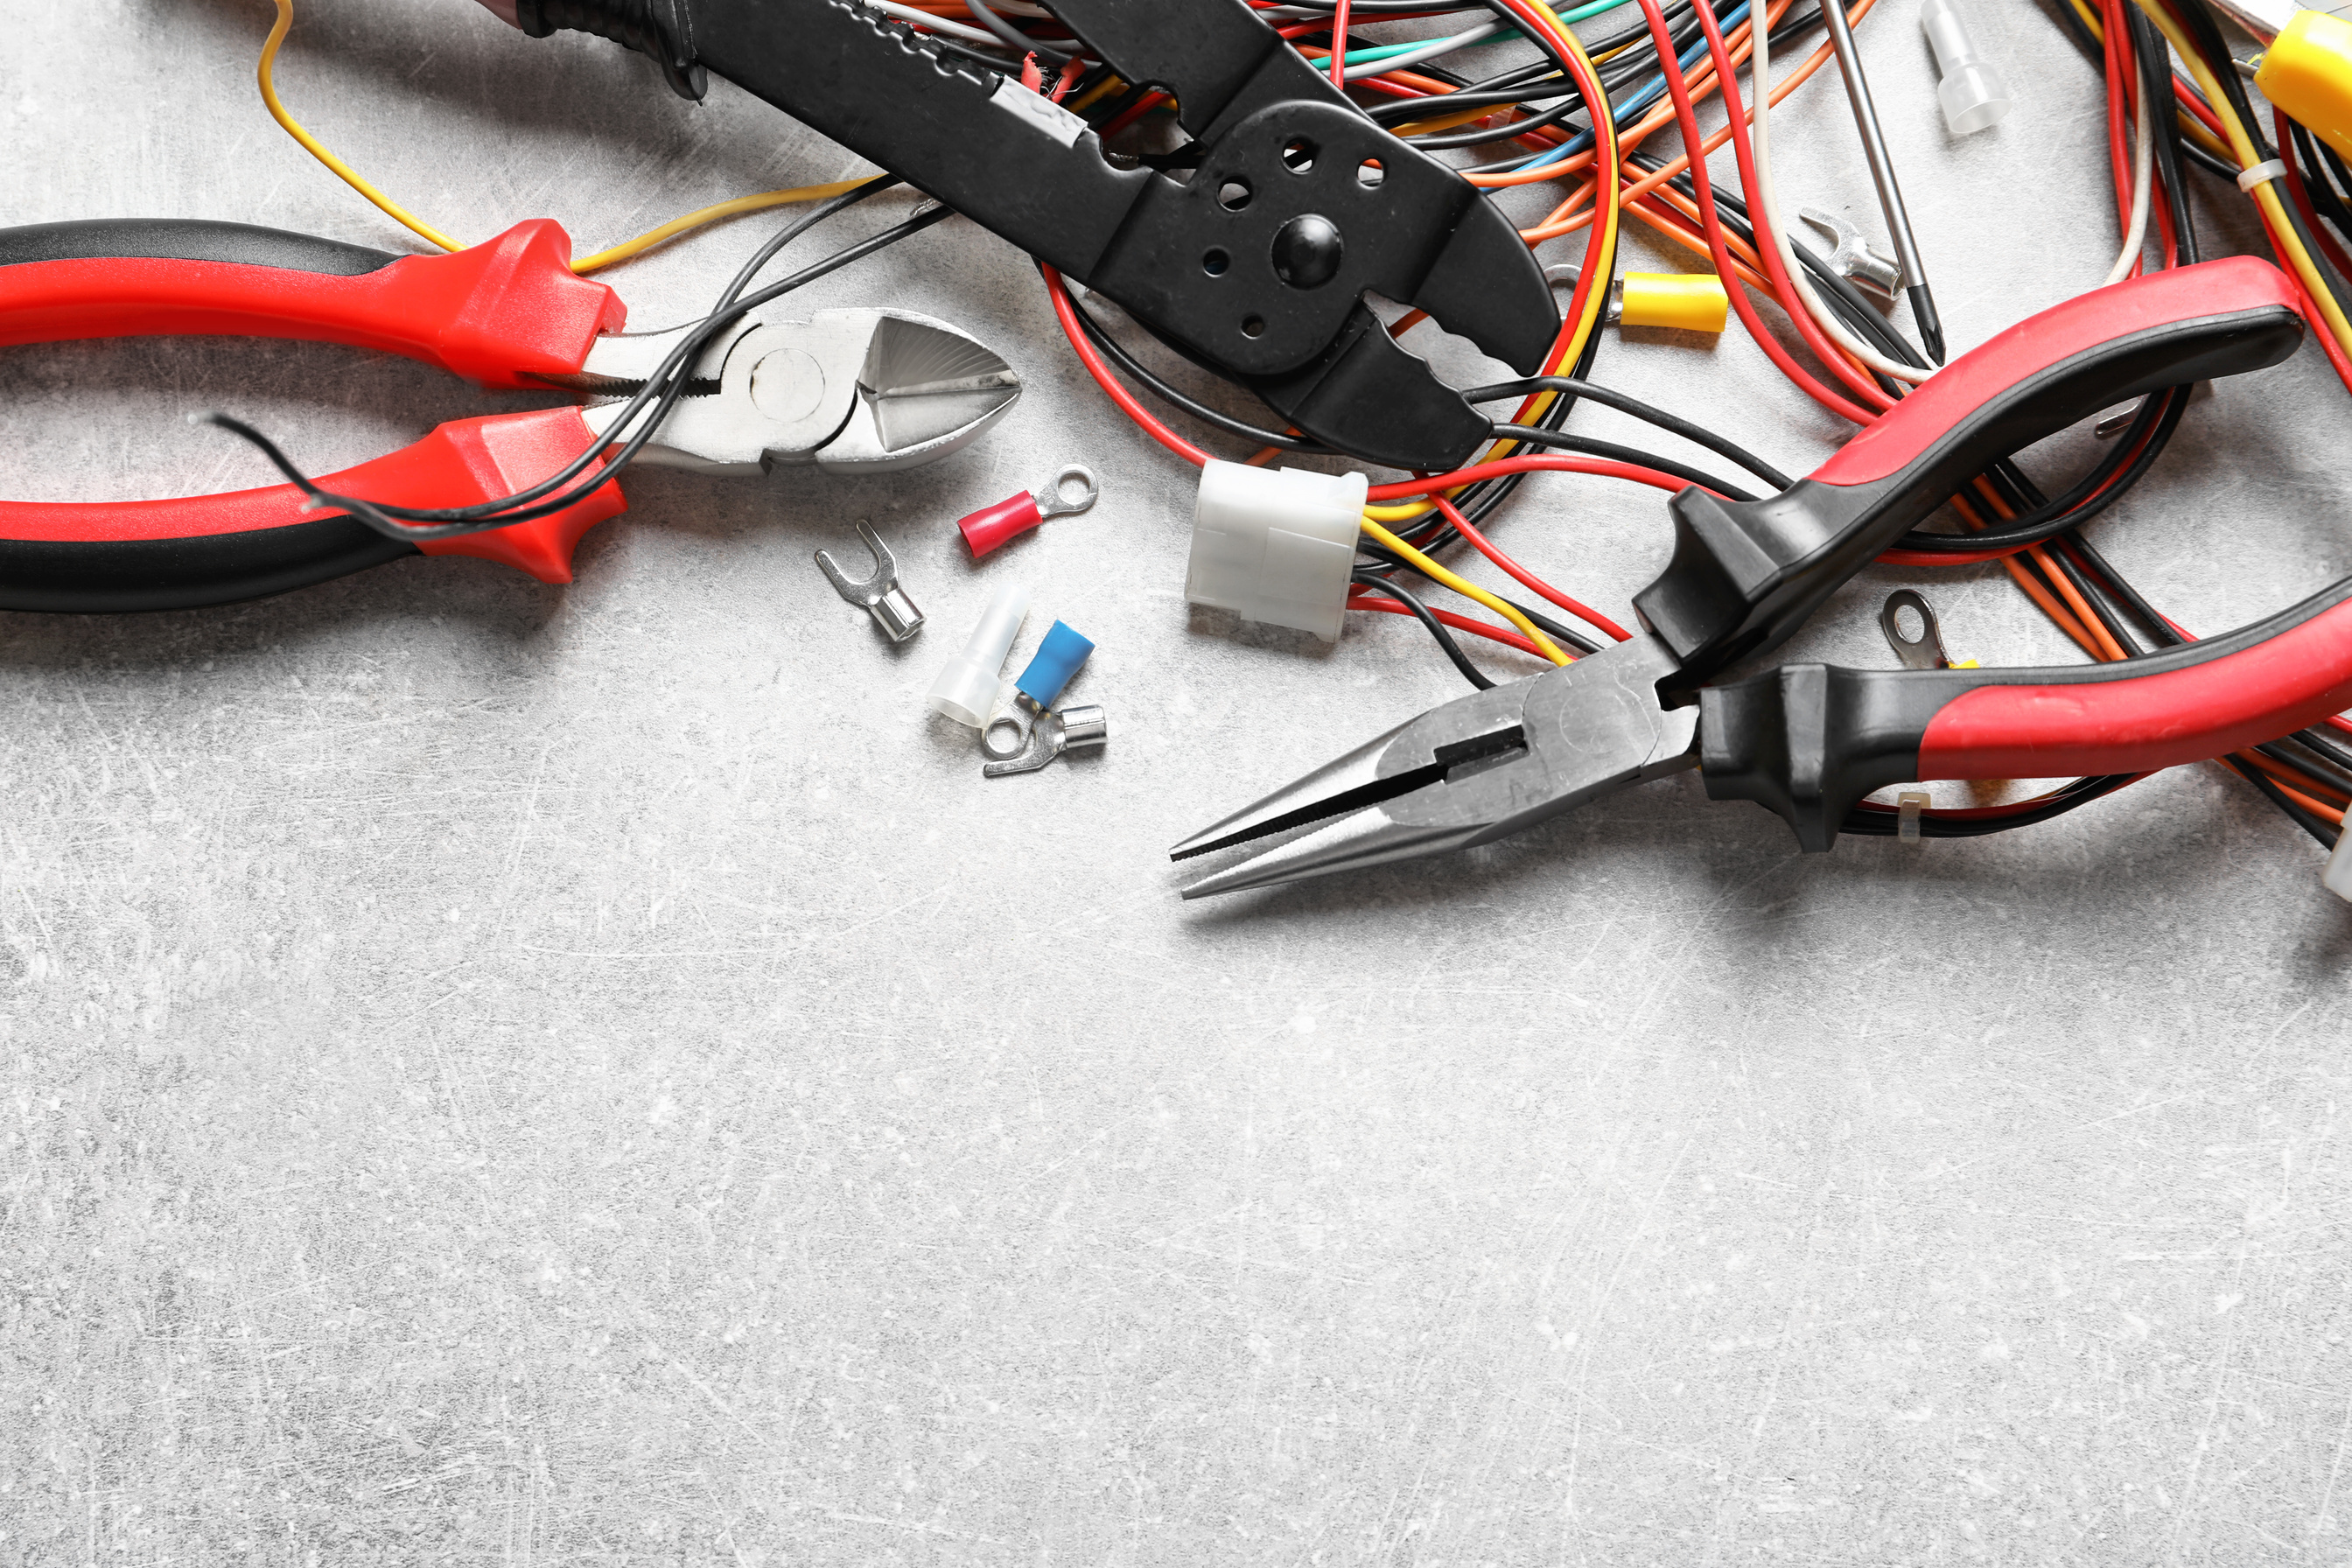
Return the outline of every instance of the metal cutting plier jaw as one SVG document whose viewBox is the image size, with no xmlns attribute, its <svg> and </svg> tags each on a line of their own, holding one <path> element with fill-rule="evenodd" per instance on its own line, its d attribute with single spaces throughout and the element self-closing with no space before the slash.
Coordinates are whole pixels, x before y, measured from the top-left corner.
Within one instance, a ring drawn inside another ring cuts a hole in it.
<svg viewBox="0 0 2352 1568">
<path fill-rule="evenodd" d="M 2137 773 L 2202 759 L 2291 732 L 2352 704 L 2352 578 L 2258 626 L 2147 658 L 2068 668 L 1852 670 L 1793 664 L 1719 684 L 1727 668 L 1772 651 L 1844 582 L 1994 461 L 2124 398 L 2277 363 L 2294 351 L 2304 330 L 2293 285 L 2268 263 L 2241 257 L 2150 275 L 2095 292 L 2029 320 L 1949 364 L 1808 478 L 1774 498 L 1732 504 L 1694 487 L 1671 502 L 1675 550 L 1666 572 L 1634 597 L 1643 630 L 1631 639 L 1559 669 L 1445 703 L 1175 847 L 1180 859 L 1307 827 L 1185 889 L 1192 899 L 1492 842 L 1606 794 L 1696 764 L 1712 799 L 1753 799 L 1790 820 L 1804 850 L 1827 850 L 1850 810 L 1874 790 L 1910 780 Z"/>
<path fill-rule="evenodd" d="M 1663 708 L 1657 687 L 1679 664 L 1665 645 L 1646 634 L 1568 666 L 1444 703 L 1175 847 L 1171 858 L 1184 859 L 1317 822 L 1323 825 L 1184 889 L 1187 899 L 1254 888 L 1493 842 L 1608 794 L 1696 765 L 1696 710 Z"/>
<path fill-rule="evenodd" d="M 744 320 L 707 347 L 694 368 L 693 382 L 638 460 L 712 474 L 750 476 L 781 465 L 814 465 L 830 472 L 877 472 L 919 466 L 958 450 L 1003 416 L 1021 395 L 1020 379 L 1001 357 L 946 321 L 894 308 L 822 310 L 804 322 Z M 548 380 L 616 398 L 583 412 L 588 427 L 600 435 L 620 423 L 632 395 L 692 328 L 692 324 L 665 331 L 610 336 L 597 342 L 578 375 Z"/>
</svg>

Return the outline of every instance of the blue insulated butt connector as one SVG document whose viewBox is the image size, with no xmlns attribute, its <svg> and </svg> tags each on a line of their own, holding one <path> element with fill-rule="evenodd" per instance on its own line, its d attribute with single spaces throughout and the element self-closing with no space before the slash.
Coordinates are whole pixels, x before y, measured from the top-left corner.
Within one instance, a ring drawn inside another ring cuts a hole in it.
<svg viewBox="0 0 2352 1568">
<path fill-rule="evenodd" d="M 1045 636 L 1034 655 L 1015 682 L 1018 692 L 1038 710 L 1048 709 L 1094 650 L 1094 643 L 1057 619 Z"/>
</svg>

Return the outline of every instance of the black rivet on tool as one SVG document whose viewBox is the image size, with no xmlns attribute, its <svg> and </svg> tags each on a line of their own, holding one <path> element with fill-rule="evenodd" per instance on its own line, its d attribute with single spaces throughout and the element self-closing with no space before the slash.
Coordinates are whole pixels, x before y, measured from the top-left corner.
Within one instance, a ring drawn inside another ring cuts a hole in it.
<svg viewBox="0 0 2352 1568">
<path fill-rule="evenodd" d="M 1297 289 L 1312 289 L 1330 281 L 1339 272 L 1345 247 L 1338 226 L 1319 215 L 1308 214 L 1291 218 L 1275 236 L 1271 255 L 1276 274 L 1284 283 Z"/>
</svg>

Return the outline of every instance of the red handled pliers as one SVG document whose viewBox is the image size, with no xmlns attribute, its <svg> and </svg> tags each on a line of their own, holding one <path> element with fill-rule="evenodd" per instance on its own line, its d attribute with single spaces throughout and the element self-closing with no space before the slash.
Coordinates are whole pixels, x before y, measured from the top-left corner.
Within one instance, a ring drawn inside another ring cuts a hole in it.
<svg viewBox="0 0 2352 1568">
<path fill-rule="evenodd" d="M 552 220 L 530 220 L 485 243 L 450 255 L 397 256 L 321 238 L 235 224 L 177 220 L 105 220 L 0 230 L 0 345 L 144 335 L 231 335 L 338 342 L 415 358 L 490 388 L 571 390 L 604 403 L 447 422 L 411 447 L 318 481 L 321 489 L 363 500 L 431 509 L 478 505 L 512 495 L 560 471 L 622 418 L 630 397 L 698 322 L 665 332 L 624 334 L 627 310 L 611 288 L 572 273 L 570 238 Z M 959 448 L 1000 417 L 1019 396 L 1020 382 L 1001 358 L 950 325 L 905 310 L 847 309 L 793 322 L 751 314 L 714 336 L 698 356 L 687 391 L 636 460 L 723 473 L 755 473 L 780 462 L 859 472 L 914 466 Z M 0 503 L 0 610 L 118 611 L 193 607 L 280 593 L 419 552 L 505 561 L 546 582 L 569 582 L 572 547 L 589 527 L 625 510 L 618 486 L 609 481 L 549 516 L 484 531 L 413 541 L 389 537 L 345 513 L 304 511 L 304 493 L 292 485 L 175 500 L 120 503 Z"/>
<path fill-rule="evenodd" d="M 2241 631 L 2122 662 L 2056 668 L 1862 670 L 1795 663 L 1717 686 L 1720 674 L 1781 644 L 1843 583 L 1994 461 L 2113 404 L 2166 388 L 2277 364 L 2294 351 L 2304 332 L 2293 284 L 2266 261 L 2239 257 L 2152 274 L 2095 291 L 2023 321 L 1945 367 L 1806 479 L 1773 498 L 1735 504 L 1692 488 L 1670 502 L 1675 549 L 1667 571 L 1633 598 L 1643 626 L 1632 638 L 1568 666 L 1435 708 L 1174 847 L 1178 859 L 1312 826 L 1185 889 L 1190 899 L 1495 841 L 1603 795 L 1696 765 L 1711 798 L 1756 800 L 1790 820 L 1806 851 L 1828 850 L 1852 810 L 1873 790 L 1911 780 L 2133 774 L 2214 757 L 2294 732 L 2352 704 L 2352 578 Z"/>
</svg>

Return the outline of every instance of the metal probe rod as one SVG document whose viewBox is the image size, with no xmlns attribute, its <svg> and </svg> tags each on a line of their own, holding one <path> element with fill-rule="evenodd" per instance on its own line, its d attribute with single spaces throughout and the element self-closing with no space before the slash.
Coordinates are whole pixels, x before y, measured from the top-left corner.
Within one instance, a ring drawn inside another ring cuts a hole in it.
<svg viewBox="0 0 2352 1568">
<path fill-rule="evenodd" d="M 1905 297 L 1909 302 L 1927 353 L 1937 365 L 1945 363 L 1946 352 L 1941 325 L 1910 228 L 1900 190 L 1882 136 L 1870 91 L 1842 0 L 1822 0 L 1821 12 L 1827 25 L 1901 270 Z"/>
</svg>

